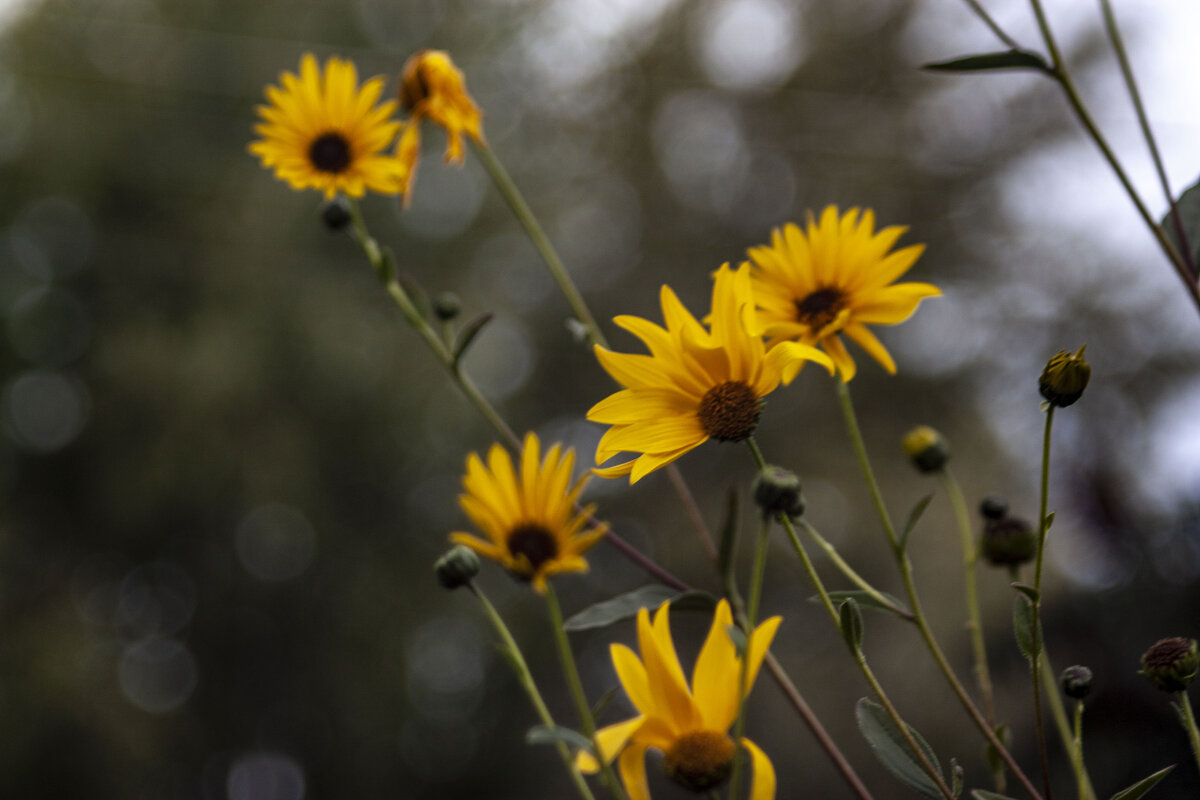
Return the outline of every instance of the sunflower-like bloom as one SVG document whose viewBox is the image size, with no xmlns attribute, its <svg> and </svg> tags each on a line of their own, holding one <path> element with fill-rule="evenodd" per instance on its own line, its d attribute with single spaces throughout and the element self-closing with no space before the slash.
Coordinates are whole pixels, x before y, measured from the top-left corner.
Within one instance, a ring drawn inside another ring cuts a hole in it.
<svg viewBox="0 0 1200 800">
<path fill-rule="evenodd" d="M 548 577 L 563 572 L 586 572 L 589 566 L 582 555 L 607 533 L 607 525 L 590 522 L 594 506 L 578 509 L 576 502 L 587 481 L 586 475 L 571 488 L 570 483 L 575 460 L 574 451 L 569 449 L 564 453 L 560 444 L 553 445 L 541 461 L 539 439 L 534 433 L 527 433 L 523 444 L 518 474 L 506 449 L 495 443 L 489 451 L 486 466 L 478 454 L 472 453 L 467 459 L 460 505 L 478 528 L 486 534 L 487 540 L 462 532 L 452 533 L 450 538 L 499 563 L 520 579 L 531 582 L 538 592 L 545 592 Z"/>
<path fill-rule="evenodd" d="M 839 218 L 836 206 L 827 206 L 817 222 L 809 212 L 806 232 L 793 223 L 773 231 L 771 245 L 751 248 L 747 253 L 754 265 L 754 291 L 759 310 L 758 322 L 771 341 L 793 340 L 819 346 L 831 356 L 843 381 L 852 380 L 857 367 L 838 334 L 844 333 L 893 375 L 897 369 L 891 355 L 866 325 L 901 323 L 913 314 L 921 299 L 942 294 L 937 287 L 927 283 L 891 283 L 908 271 L 925 249 L 922 244 L 888 252 L 907 228 L 896 225 L 874 232 L 874 211 L 852 208 Z"/>
<path fill-rule="evenodd" d="M 268 86 L 265 91 L 270 104 L 256 107 L 263 120 L 254 129 L 263 139 L 251 143 L 247 149 L 260 158 L 264 167 L 274 169 L 276 176 L 298 190 L 313 188 L 332 198 L 340 191 L 352 197 L 363 197 L 366 189 L 385 194 L 398 194 L 406 184 L 408 167 L 398 158 L 379 154 L 391 145 L 400 129 L 400 123 L 392 119 L 397 105 L 392 101 L 377 104 L 385 84 L 382 77 L 371 78 L 359 89 L 355 64 L 335 57 L 328 60 L 323 75 L 313 54 L 303 55 L 298 76 L 286 71 L 281 74 L 282 87 Z"/>
<path fill-rule="evenodd" d="M 400 103 L 410 117 L 397 147 L 397 156 L 407 167 L 407 177 L 403 190 L 407 201 L 418 163 L 420 146 L 420 121 L 427 118 L 444 129 L 447 136 L 446 163 L 462 164 L 464 157 L 463 132 L 483 144 L 482 113 L 467 91 L 463 74 L 444 51 L 424 50 L 414 54 L 406 63 L 401 74 Z"/>
<path fill-rule="evenodd" d="M 717 607 L 712 624 L 695 665 L 689 690 L 669 631 L 669 603 L 663 603 L 652 619 L 644 607 L 637 615 L 637 632 L 641 659 L 624 645 L 612 644 L 611 655 L 617 676 L 640 716 L 599 730 L 596 738 L 605 762 L 619 755 L 618 768 L 631 800 L 650 800 L 644 757 L 648 747 L 663 751 L 665 771 L 675 782 L 700 793 L 716 787 L 728 778 L 738 743 L 752 755 L 753 779 L 750 800 L 773 800 L 777 780 L 772 763 L 759 747 L 745 737 L 736 743 L 728 734 L 750 689 L 782 618 L 776 616 L 760 624 L 748 638 L 744 684 L 742 677 L 743 664 L 727 631 L 732 622 L 728 603 L 723 599 Z M 589 753 L 581 752 L 576 761 L 584 772 L 595 772 L 600 765 Z"/>
<path fill-rule="evenodd" d="M 641 452 L 637 459 L 595 471 L 604 477 L 630 476 L 631 484 L 712 438 L 722 441 L 741 441 L 751 436 L 759 417 L 761 399 L 783 383 L 789 384 L 805 361 L 817 361 L 832 372 L 833 362 L 816 348 L 787 341 L 767 348 L 754 321 L 750 269 L 747 264 L 734 273 L 726 264 L 715 275 L 709 330 L 691 315 L 668 286 L 662 286 L 660 296 L 665 328 L 635 316 L 617 316 L 613 322 L 640 338 L 650 350 L 650 355 L 615 353 L 597 345 L 594 351 L 603 367 L 624 389 L 595 404 L 587 413 L 588 420 L 612 425 L 599 442 L 596 457 L 598 465 L 621 452 Z"/>
</svg>

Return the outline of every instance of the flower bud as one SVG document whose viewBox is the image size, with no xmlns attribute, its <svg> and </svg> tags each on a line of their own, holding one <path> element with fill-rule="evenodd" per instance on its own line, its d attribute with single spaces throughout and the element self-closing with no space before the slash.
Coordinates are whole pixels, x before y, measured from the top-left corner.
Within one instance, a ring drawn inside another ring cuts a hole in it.
<svg viewBox="0 0 1200 800">
<path fill-rule="evenodd" d="M 1003 498 L 997 495 L 989 495 L 981 502 L 980 509 L 980 513 L 987 519 L 1001 519 L 1007 514 L 1008 506 L 1007 501 Z"/>
<path fill-rule="evenodd" d="M 322 205 L 320 213 L 322 221 L 328 230 L 335 232 L 343 230 L 351 223 L 351 216 L 348 204 L 345 198 L 339 196 Z"/>
<path fill-rule="evenodd" d="M 451 292 L 443 292 L 438 295 L 435 300 L 433 306 L 433 310 L 438 319 L 444 322 L 452 320 L 457 317 L 461 310 L 461 302 L 457 295 Z"/>
<path fill-rule="evenodd" d="M 1186 690 L 1200 668 L 1200 659 L 1196 640 L 1177 637 L 1160 639 L 1146 651 L 1141 658 L 1142 668 L 1139 672 L 1153 682 L 1156 687 L 1165 692 L 1180 692 Z"/>
<path fill-rule="evenodd" d="M 1049 360 L 1039 380 L 1039 392 L 1053 406 L 1066 407 L 1076 402 L 1081 396 L 1089 381 L 1091 368 L 1084 358 L 1084 345 L 1074 354 L 1069 354 L 1065 351 L 1060 351 Z"/>
<path fill-rule="evenodd" d="M 1025 520 L 1010 516 L 1004 516 L 997 518 L 990 518 L 986 520 L 980 546 L 982 555 L 991 565 L 998 566 L 1017 567 L 1031 560 L 1036 556 L 1037 546 L 1037 534 Z"/>
<path fill-rule="evenodd" d="M 1093 678 L 1093 673 L 1087 666 L 1075 665 L 1065 669 L 1060 676 L 1060 684 L 1063 691 L 1068 697 L 1079 700 L 1087 696 L 1092 688 Z"/>
<path fill-rule="evenodd" d="M 763 511 L 764 516 L 782 513 L 794 518 L 802 515 L 805 509 L 805 501 L 799 478 L 793 473 L 780 467 L 768 466 L 753 481 L 753 494 L 755 502 Z"/>
<path fill-rule="evenodd" d="M 435 573 L 441 586 L 450 590 L 456 589 L 468 585 L 478 573 L 480 568 L 480 561 L 475 552 L 463 545 L 456 545 L 435 562 Z"/>
<path fill-rule="evenodd" d="M 918 426 L 907 433 L 903 439 L 903 446 L 906 453 L 916 468 L 923 473 L 928 473 L 940 471 L 949 458 L 949 447 L 944 437 L 936 430 L 927 426 Z"/>
</svg>

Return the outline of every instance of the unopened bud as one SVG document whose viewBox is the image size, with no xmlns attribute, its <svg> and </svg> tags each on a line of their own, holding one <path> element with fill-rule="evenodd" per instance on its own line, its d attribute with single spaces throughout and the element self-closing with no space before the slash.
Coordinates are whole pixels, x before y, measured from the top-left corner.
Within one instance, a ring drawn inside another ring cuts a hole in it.
<svg viewBox="0 0 1200 800">
<path fill-rule="evenodd" d="M 1140 673 L 1153 682 L 1156 687 L 1165 692 L 1180 692 L 1186 690 L 1200 668 L 1200 659 L 1196 640 L 1176 637 L 1159 640 L 1142 655 Z"/>
<path fill-rule="evenodd" d="M 1025 520 L 1010 516 L 1003 516 L 999 518 L 990 518 L 986 520 L 980 546 L 983 557 L 991 564 L 995 566 L 1017 567 L 1031 560 L 1036 556 L 1037 546 L 1037 534 Z"/>
<path fill-rule="evenodd" d="M 469 584 L 478 573 L 480 568 L 480 561 L 475 552 L 463 545 L 456 545 L 435 562 L 435 573 L 441 586 L 450 590 L 456 589 Z"/>
<path fill-rule="evenodd" d="M 457 295 L 450 292 L 443 292 L 436 297 L 433 306 L 433 310 L 438 319 L 442 321 L 449 321 L 457 317 L 461 310 L 461 302 Z"/>
<path fill-rule="evenodd" d="M 1007 501 L 1003 498 L 997 495 L 989 495 L 980 503 L 980 513 L 987 519 L 998 519 L 1002 518 L 1007 514 L 1008 506 Z"/>
<path fill-rule="evenodd" d="M 348 204 L 345 198 L 339 196 L 322 205 L 320 214 L 322 221 L 328 230 L 335 232 L 343 230 L 350 224 L 352 218 Z"/>
<path fill-rule="evenodd" d="M 907 433 L 903 440 L 903 446 L 906 453 L 916 468 L 923 473 L 937 472 L 942 469 L 949 457 L 949 447 L 944 437 L 936 430 L 927 426 L 918 426 Z"/>
<path fill-rule="evenodd" d="M 1093 673 L 1087 666 L 1075 665 L 1065 669 L 1060 676 L 1060 684 L 1064 693 L 1074 699 L 1082 699 L 1090 693 L 1093 681 Z"/>
<path fill-rule="evenodd" d="M 1076 402 L 1081 396 L 1089 381 L 1091 368 L 1084 358 L 1085 346 L 1081 346 L 1075 354 L 1069 354 L 1065 351 L 1060 351 L 1049 360 L 1039 380 L 1039 392 L 1053 406 L 1066 407 Z"/>
<path fill-rule="evenodd" d="M 768 466 L 753 481 L 753 494 L 755 502 L 763 511 L 764 516 L 782 513 L 794 518 L 802 515 L 805 509 L 805 500 L 799 478 L 793 473 L 780 467 Z"/>
</svg>

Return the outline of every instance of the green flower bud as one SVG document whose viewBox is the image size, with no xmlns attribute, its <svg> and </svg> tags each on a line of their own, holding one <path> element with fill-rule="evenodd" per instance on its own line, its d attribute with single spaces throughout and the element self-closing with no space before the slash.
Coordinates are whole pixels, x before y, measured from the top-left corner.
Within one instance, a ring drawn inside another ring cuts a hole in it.
<svg viewBox="0 0 1200 800">
<path fill-rule="evenodd" d="M 452 320 L 457 317 L 461 310 L 461 302 L 456 294 L 449 292 L 443 292 L 436 297 L 433 306 L 433 310 L 438 319 L 444 322 Z"/>
<path fill-rule="evenodd" d="M 765 517 L 781 512 L 793 518 L 801 516 L 805 509 L 805 500 L 799 478 L 793 473 L 780 467 L 768 466 L 753 481 L 753 494 L 755 502 L 763 511 Z"/>
<path fill-rule="evenodd" d="M 980 509 L 980 513 L 987 519 L 1001 519 L 1007 514 L 1008 508 L 1007 500 L 997 495 L 989 495 L 981 502 Z"/>
<path fill-rule="evenodd" d="M 468 585 L 480 570 L 480 560 L 474 551 L 463 545 L 456 545 L 435 562 L 435 573 L 441 586 L 447 589 L 452 590 Z"/>
<path fill-rule="evenodd" d="M 1073 356 L 1065 351 L 1060 351 L 1049 360 L 1039 380 L 1039 392 L 1052 406 L 1063 407 L 1069 406 L 1080 398 L 1089 381 L 1091 368 L 1084 358 L 1085 346 L 1081 346 Z"/>
<path fill-rule="evenodd" d="M 948 444 L 943 436 L 936 430 L 927 426 L 918 426 L 910 431 L 904 436 L 902 444 L 906 453 L 916 468 L 923 473 L 928 473 L 940 471 L 948 460 L 950 452 Z"/>
<path fill-rule="evenodd" d="M 1200 656 L 1196 640 L 1177 637 L 1160 639 L 1146 651 L 1141 658 L 1142 668 L 1139 673 L 1151 680 L 1157 688 L 1165 692 L 1178 692 L 1186 690 L 1200 668 Z"/>
<path fill-rule="evenodd" d="M 986 520 L 981 541 L 981 554 L 991 565 L 998 566 L 1015 567 L 1028 562 L 1036 556 L 1037 544 L 1037 535 L 1029 523 L 1022 519 L 1010 516 L 1003 516 L 999 518 L 990 518 Z"/>
<path fill-rule="evenodd" d="M 351 223 L 351 216 L 348 204 L 345 198 L 339 196 L 322 205 L 320 213 L 322 221 L 328 230 L 336 232 L 344 229 Z"/>
<path fill-rule="evenodd" d="M 1060 676 L 1060 684 L 1064 693 L 1074 699 L 1082 699 L 1088 695 L 1092 687 L 1093 673 L 1087 666 L 1075 665 L 1065 669 Z"/>
</svg>

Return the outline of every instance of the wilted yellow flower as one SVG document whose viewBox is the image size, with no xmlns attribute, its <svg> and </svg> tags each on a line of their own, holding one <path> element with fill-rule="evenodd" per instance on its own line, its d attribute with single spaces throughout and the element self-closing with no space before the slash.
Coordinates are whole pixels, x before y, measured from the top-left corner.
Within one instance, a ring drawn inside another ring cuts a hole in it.
<svg viewBox="0 0 1200 800">
<path fill-rule="evenodd" d="M 445 51 L 425 50 L 414 54 L 406 63 L 401 74 L 400 101 L 403 109 L 411 115 L 397 147 L 397 157 L 408 166 L 407 179 L 403 190 L 407 201 L 418 163 L 420 146 L 420 121 L 427 118 L 446 130 L 447 144 L 445 159 L 448 163 L 462 164 L 464 156 L 463 133 L 483 144 L 482 113 L 467 92 L 463 75 Z"/>
<path fill-rule="evenodd" d="M 595 404 L 587 413 L 588 420 L 612 425 L 599 442 L 595 459 L 599 464 L 622 452 L 641 452 L 637 459 L 595 471 L 604 477 L 630 476 L 631 484 L 710 439 L 741 442 L 750 436 L 758 421 L 761 399 L 783 383 L 790 383 L 805 361 L 817 361 L 832 372 L 833 364 L 827 356 L 810 346 L 787 342 L 767 348 L 753 320 L 753 301 L 748 264 L 734 273 L 726 264 L 715 274 L 709 330 L 693 317 L 667 285 L 661 288 L 661 303 L 666 329 L 636 316 L 618 316 L 613 322 L 642 339 L 651 355 L 615 353 L 597 345 L 594 350 L 602 366 L 624 389 Z"/>
<path fill-rule="evenodd" d="M 689 690 L 669 629 L 669 604 L 664 602 L 652 619 L 645 607 L 637 613 L 637 634 L 641 658 L 624 645 L 613 644 L 610 651 L 618 678 L 640 716 L 599 730 L 596 735 L 601 757 L 607 762 L 619 755 L 618 768 L 631 800 L 650 800 L 645 764 L 647 748 L 662 750 L 667 774 L 676 782 L 698 793 L 714 788 L 727 781 L 738 743 L 750 753 L 754 779 L 749 800 L 773 800 L 777 781 L 771 760 L 747 737 L 735 743 L 728 733 L 737 717 L 743 699 L 749 694 L 761 663 L 782 620 L 778 616 L 764 621 L 747 639 L 744 685 L 742 681 L 742 662 L 728 632 L 733 620 L 727 600 L 721 600 L 695 666 Z M 589 753 L 581 752 L 576 761 L 584 772 L 595 772 L 600 765 Z"/>
<path fill-rule="evenodd" d="M 508 451 L 497 443 L 490 448 L 486 467 L 478 454 L 472 453 L 467 460 L 460 505 L 479 529 L 487 535 L 487 540 L 462 532 L 454 532 L 450 538 L 499 563 L 520 579 L 531 582 L 538 592 L 545 592 L 547 577 L 563 572 L 586 572 L 588 566 L 582 555 L 606 534 L 608 526 L 601 524 L 586 529 L 595 506 L 576 510 L 576 502 L 587 481 L 586 476 L 570 487 L 575 458 L 571 448 L 563 454 L 561 444 L 555 444 L 541 461 L 539 439 L 534 433 L 527 433 L 523 444 L 518 475 Z"/>
<path fill-rule="evenodd" d="M 907 227 L 893 226 L 874 232 L 874 211 L 852 208 L 839 218 L 837 207 L 827 206 L 816 221 L 809 212 L 806 232 L 793 223 L 772 231 L 771 245 L 751 248 L 747 253 L 756 268 L 753 274 L 759 324 L 772 342 L 790 340 L 819 346 L 831 356 L 843 381 L 850 381 L 856 373 L 855 363 L 838 335 L 843 333 L 865 350 L 890 373 L 896 373 L 895 363 L 884 346 L 866 326 L 870 324 L 896 324 L 909 318 L 923 298 L 942 294 L 938 288 L 928 283 L 891 283 L 910 269 L 925 248 L 920 244 L 888 252 Z"/>
<path fill-rule="evenodd" d="M 268 86 L 265 91 L 270 104 L 256 107 L 263 120 L 254 130 L 265 138 L 251 143 L 247 149 L 260 158 L 264 167 L 273 168 L 277 177 L 299 190 L 313 187 L 332 199 L 339 191 L 353 197 L 362 197 L 367 189 L 384 194 L 400 193 L 407 179 L 408 166 L 395 157 L 379 154 L 393 143 L 401 124 L 391 118 L 397 107 L 393 100 L 376 105 L 385 84 L 381 77 L 372 78 L 359 89 L 354 63 L 334 57 L 327 61 L 323 75 L 313 54 L 303 55 L 298 76 L 286 71 L 281 74 L 282 87 Z"/>
</svg>

